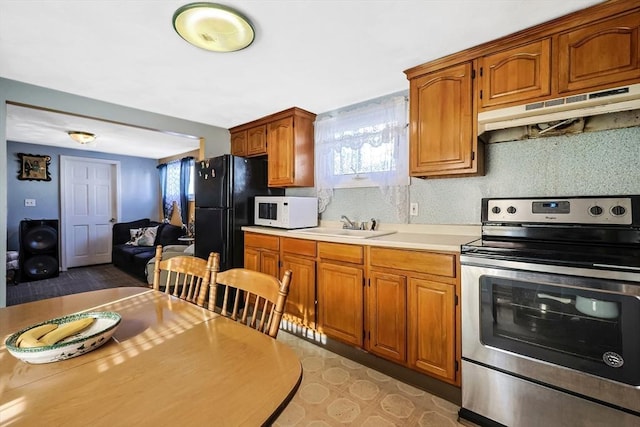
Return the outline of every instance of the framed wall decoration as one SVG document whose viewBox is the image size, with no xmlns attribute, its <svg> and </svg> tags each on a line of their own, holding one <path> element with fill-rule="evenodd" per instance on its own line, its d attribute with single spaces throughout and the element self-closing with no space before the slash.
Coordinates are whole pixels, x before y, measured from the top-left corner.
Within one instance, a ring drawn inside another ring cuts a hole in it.
<svg viewBox="0 0 640 427">
<path fill-rule="evenodd" d="M 52 181 L 51 180 L 49 169 L 51 158 L 50 156 L 42 155 L 36 155 L 20 153 L 17 153 L 19 158 L 20 166 L 18 177 L 19 180 Z"/>
</svg>

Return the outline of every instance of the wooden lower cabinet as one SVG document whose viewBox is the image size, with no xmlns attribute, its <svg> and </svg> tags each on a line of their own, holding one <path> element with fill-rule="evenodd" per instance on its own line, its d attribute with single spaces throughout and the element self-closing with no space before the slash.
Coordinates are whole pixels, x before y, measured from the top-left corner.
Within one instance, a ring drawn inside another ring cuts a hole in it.
<svg viewBox="0 0 640 427">
<path fill-rule="evenodd" d="M 320 332 L 349 344 L 361 347 L 363 343 L 363 292 L 364 272 L 361 267 L 342 265 L 320 261 L 318 265 L 318 324 Z"/>
<path fill-rule="evenodd" d="M 317 279 L 318 305 L 318 330 L 328 336 L 358 347 L 363 347 L 364 325 L 363 321 L 364 305 L 364 247 L 359 245 L 318 242 L 318 275 Z"/>
<path fill-rule="evenodd" d="M 245 233 L 244 264 L 245 268 L 266 273 L 274 276 L 280 278 L 280 271 L 279 267 L 280 261 L 279 249 L 280 238 L 276 236 L 271 236 L 255 233 Z"/>
<path fill-rule="evenodd" d="M 449 382 L 456 382 L 456 344 L 455 285 L 417 278 L 409 278 L 409 310 L 408 314 L 409 348 L 409 366 L 417 370 L 440 378 Z"/>
<path fill-rule="evenodd" d="M 405 276 L 376 271 L 370 271 L 369 276 L 367 294 L 367 335 L 365 348 L 371 352 L 391 360 L 403 363 L 406 362 L 406 347 L 407 291 L 406 286 L 407 280 Z"/>
<path fill-rule="evenodd" d="M 285 270 L 292 270 L 292 277 L 284 319 L 316 330 L 330 338 L 361 348 L 380 357 L 454 385 L 460 386 L 460 310 L 457 304 L 459 293 L 459 257 L 455 253 L 390 248 L 316 241 L 251 233 L 245 233 L 245 267 L 281 277 Z"/>
<path fill-rule="evenodd" d="M 406 365 L 410 368 L 455 385 L 460 385 L 459 364 L 460 360 L 459 309 L 457 305 L 457 290 L 459 286 L 459 257 L 454 253 L 375 247 L 369 247 L 369 284 L 366 295 L 368 312 L 366 319 L 369 351 L 387 359 Z"/>
<path fill-rule="evenodd" d="M 282 251 L 281 262 L 281 271 L 291 270 L 292 272 L 288 295 L 283 318 L 294 323 L 303 325 L 312 328 L 316 328 L 316 312 L 315 308 L 316 300 L 316 294 L 315 290 L 316 284 L 316 241 L 286 238 L 281 238 L 281 245 Z"/>
</svg>

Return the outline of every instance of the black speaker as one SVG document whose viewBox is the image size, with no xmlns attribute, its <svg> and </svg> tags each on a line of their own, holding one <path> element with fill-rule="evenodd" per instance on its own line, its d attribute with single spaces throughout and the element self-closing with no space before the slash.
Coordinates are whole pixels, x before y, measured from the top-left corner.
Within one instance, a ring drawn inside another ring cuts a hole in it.
<svg viewBox="0 0 640 427">
<path fill-rule="evenodd" d="M 21 276 L 20 281 L 29 281 L 40 280 L 59 276 L 59 257 L 58 244 L 59 228 L 57 219 L 44 219 L 42 220 L 24 220 L 20 222 L 20 251 L 19 256 Z"/>
</svg>

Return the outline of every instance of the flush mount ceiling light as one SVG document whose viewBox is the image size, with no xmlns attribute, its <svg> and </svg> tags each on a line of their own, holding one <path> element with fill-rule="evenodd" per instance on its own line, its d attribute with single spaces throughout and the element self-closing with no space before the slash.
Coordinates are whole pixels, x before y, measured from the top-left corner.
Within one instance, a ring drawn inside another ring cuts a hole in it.
<svg viewBox="0 0 640 427">
<path fill-rule="evenodd" d="M 68 135 L 75 141 L 81 144 L 85 144 L 93 142 L 96 138 L 95 134 L 87 132 L 79 131 L 67 131 Z"/>
<path fill-rule="evenodd" d="M 255 32 L 249 20 L 241 14 L 233 9 L 219 4 L 203 2 L 186 4 L 175 11 L 173 18 L 173 25 L 175 30 L 183 39 L 197 47 L 208 50 L 220 52 L 231 52 L 243 49 L 250 45 L 254 41 Z"/>
</svg>

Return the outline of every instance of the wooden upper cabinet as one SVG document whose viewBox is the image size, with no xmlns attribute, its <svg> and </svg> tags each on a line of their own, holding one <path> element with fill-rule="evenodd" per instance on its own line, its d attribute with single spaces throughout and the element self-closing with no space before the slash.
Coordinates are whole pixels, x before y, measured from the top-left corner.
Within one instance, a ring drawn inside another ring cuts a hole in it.
<svg viewBox="0 0 640 427">
<path fill-rule="evenodd" d="M 232 132 L 230 138 L 231 142 L 231 154 L 237 156 L 243 156 L 241 157 L 247 156 L 247 131 Z"/>
<path fill-rule="evenodd" d="M 480 172 L 477 153 L 476 118 L 473 109 L 472 63 L 468 62 L 410 79 L 410 175 L 418 177 L 475 174 Z"/>
<path fill-rule="evenodd" d="M 551 95 L 551 41 L 549 37 L 548 38 L 479 58 L 480 80 L 479 103 L 481 109 L 509 104 L 517 104 L 531 99 Z"/>
<path fill-rule="evenodd" d="M 558 61 L 559 79 L 558 84 L 559 92 L 582 91 L 609 87 L 631 83 L 636 83 L 640 76 L 640 11 L 626 15 L 602 21 L 570 31 L 562 33 L 558 36 Z"/>
<path fill-rule="evenodd" d="M 266 125 L 262 125 L 251 128 L 247 130 L 247 146 L 246 155 L 247 157 L 258 156 L 267 154 Z"/>
<path fill-rule="evenodd" d="M 273 187 L 314 187 L 314 126 L 316 114 L 294 107 L 230 129 L 231 135 L 231 154 L 248 157 L 268 155 L 268 186 Z"/>
<path fill-rule="evenodd" d="M 268 176 L 269 186 L 285 186 L 293 183 L 295 177 L 293 121 L 293 117 L 287 117 L 268 124 L 268 151 L 269 155 L 268 170 Z"/>
<path fill-rule="evenodd" d="M 242 130 L 231 132 L 231 154 L 236 156 L 247 157 L 253 157 L 267 154 L 266 125 L 261 125 Z"/>
<path fill-rule="evenodd" d="M 316 115 L 297 108 L 293 108 L 279 114 L 278 118 L 268 123 L 267 130 L 268 176 L 268 186 L 273 187 L 314 187 L 314 136 L 313 123 Z"/>
</svg>

